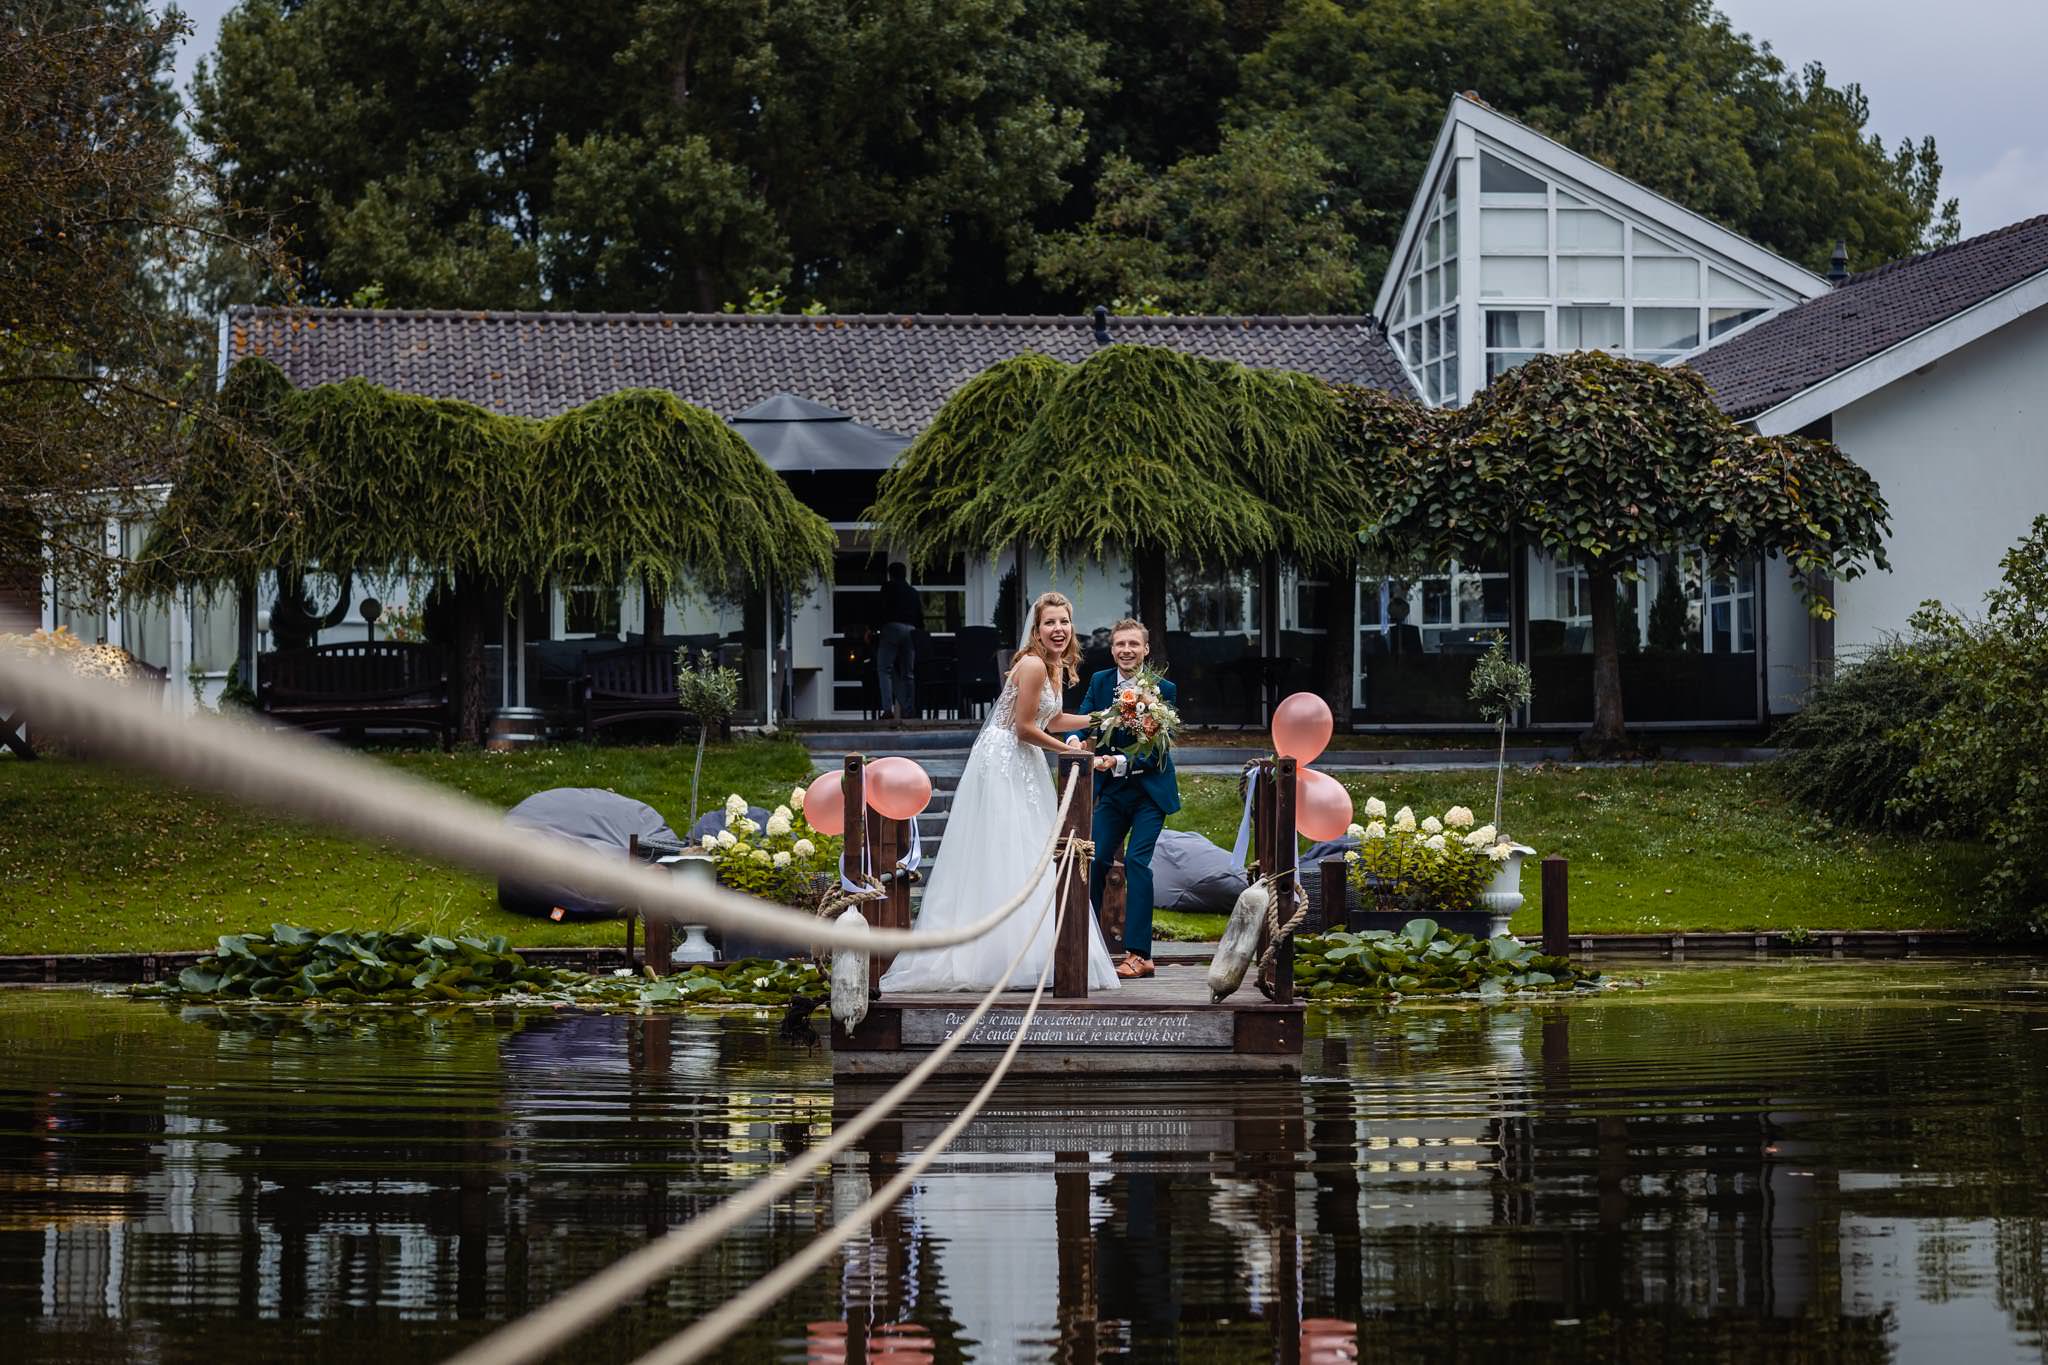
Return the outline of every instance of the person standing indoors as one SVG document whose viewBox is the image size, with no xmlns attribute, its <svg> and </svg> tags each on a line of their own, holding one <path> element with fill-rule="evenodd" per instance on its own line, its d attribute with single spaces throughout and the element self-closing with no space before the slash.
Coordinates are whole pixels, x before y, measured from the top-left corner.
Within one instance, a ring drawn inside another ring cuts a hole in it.
<svg viewBox="0 0 2048 1365">
<path fill-rule="evenodd" d="M 888 564 L 887 579 L 881 590 L 877 666 L 880 710 L 899 726 L 906 717 L 915 717 L 915 662 L 917 634 L 924 622 L 920 594 L 908 583 L 906 566 L 899 561 Z"/>
</svg>

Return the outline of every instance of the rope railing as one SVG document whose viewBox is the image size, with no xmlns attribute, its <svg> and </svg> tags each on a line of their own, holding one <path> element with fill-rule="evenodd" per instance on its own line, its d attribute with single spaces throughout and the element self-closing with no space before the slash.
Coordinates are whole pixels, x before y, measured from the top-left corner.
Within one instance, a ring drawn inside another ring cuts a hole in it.
<svg viewBox="0 0 2048 1365">
<path fill-rule="evenodd" d="M 1026 884 L 1008 901 L 976 921 L 948 930 L 914 930 L 856 926 L 850 929 L 726 889 L 601 854 L 574 842 L 506 827 L 496 812 L 481 802 L 348 753 L 325 741 L 224 716 L 167 717 L 158 701 L 9 652 L 0 652 L 0 692 L 35 716 L 38 724 L 85 738 L 93 755 L 208 790 L 262 809 L 299 816 L 329 831 L 345 831 L 489 876 L 536 884 L 570 885 L 591 897 L 684 922 L 699 923 L 787 943 L 890 952 L 947 947 L 973 941 L 1002 923 L 1023 904 L 1050 864 L 1082 773 L 1077 767 L 1061 792 L 1058 816 Z"/>
<path fill-rule="evenodd" d="M 1052 971 L 1054 954 L 1047 952 L 1038 980 L 1016 1030 L 988 1077 L 957 1115 L 911 1161 L 861 1205 L 817 1237 L 805 1249 L 659 1347 L 639 1357 L 633 1365 L 682 1365 L 702 1358 L 793 1289 L 843 1245 L 864 1230 L 908 1191 L 911 1185 L 972 1123 L 1011 1067 L 1034 1021 Z M 1053 936 L 1056 940 L 1066 912 L 1064 897 L 1056 894 L 1037 922 L 1042 926 L 1056 904 L 1060 910 L 1053 918 Z M 1071 850 L 1061 863 L 1061 880 L 1071 873 L 1073 861 Z M 959 1027 L 946 1041 L 967 1037 L 972 1022 Z M 994 999 L 994 990 L 984 999 L 983 1010 Z M 1022 958 L 1022 950 L 1009 967 L 1013 971 Z M 1008 983 L 1008 972 L 996 991 Z M 1038 936 L 1035 928 L 1027 947 Z"/>
<path fill-rule="evenodd" d="M 915 1067 L 817 1147 L 792 1158 L 742 1192 L 625 1257 L 529 1315 L 503 1327 L 449 1359 L 444 1365 L 521 1365 L 545 1355 L 707 1249 L 713 1243 L 796 1188 L 816 1170 L 843 1154 L 903 1103 L 960 1048 L 1005 991 L 1039 936 L 1036 926 L 1011 959 L 997 983 L 987 991 L 966 1018 Z M 1061 859 L 1059 879 L 1072 875 L 1074 855 L 1070 848 Z M 1054 955 L 1048 950 L 1039 983 L 1041 992 Z M 1052 905 L 1038 916 L 1041 927 Z"/>
</svg>

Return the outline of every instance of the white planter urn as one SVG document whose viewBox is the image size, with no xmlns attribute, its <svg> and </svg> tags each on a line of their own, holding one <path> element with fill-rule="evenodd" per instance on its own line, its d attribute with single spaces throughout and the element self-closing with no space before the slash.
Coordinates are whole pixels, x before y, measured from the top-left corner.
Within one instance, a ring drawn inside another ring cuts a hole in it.
<svg viewBox="0 0 2048 1365">
<path fill-rule="evenodd" d="M 684 938 L 671 950 L 670 965 L 716 961 L 716 951 L 705 936 L 708 926 L 700 924 L 684 924 Z M 697 879 L 704 886 L 716 885 L 716 866 L 710 855 L 695 851 L 662 859 L 673 875 Z"/>
<path fill-rule="evenodd" d="M 1512 842 L 1507 858 L 1499 864 L 1493 878 L 1477 896 L 1477 905 L 1491 916 L 1490 936 L 1507 935 L 1510 918 L 1523 906 L 1525 899 L 1519 887 L 1520 870 L 1524 859 L 1535 852 L 1534 848 Z"/>
</svg>

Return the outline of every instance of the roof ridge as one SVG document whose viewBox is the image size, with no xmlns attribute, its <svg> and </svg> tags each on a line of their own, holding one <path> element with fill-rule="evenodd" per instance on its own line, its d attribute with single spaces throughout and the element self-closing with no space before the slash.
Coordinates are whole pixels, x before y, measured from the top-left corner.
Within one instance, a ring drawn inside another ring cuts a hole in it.
<svg viewBox="0 0 2048 1365">
<path fill-rule="evenodd" d="M 229 317 L 244 319 L 272 316 L 317 316 L 403 320 L 524 321 L 651 324 L 704 323 L 740 326 L 937 326 L 946 327 L 1031 326 L 1094 327 L 1093 315 L 900 313 L 756 314 L 737 313 L 591 312 L 568 310 L 429 309 L 371 309 L 341 306 L 232 304 L 226 310 Z M 1352 325 L 1371 328 L 1378 322 L 1372 313 L 1279 315 L 1247 314 L 1108 315 L 1111 321 L 1127 325 L 1178 327 Z"/>
<path fill-rule="evenodd" d="M 1843 287 L 1854 287 L 1885 276 L 2014 235 L 2030 228 L 2048 226 L 2048 213 L 2015 222 L 1963 239 L 1852 274 Z"/>
</svg>

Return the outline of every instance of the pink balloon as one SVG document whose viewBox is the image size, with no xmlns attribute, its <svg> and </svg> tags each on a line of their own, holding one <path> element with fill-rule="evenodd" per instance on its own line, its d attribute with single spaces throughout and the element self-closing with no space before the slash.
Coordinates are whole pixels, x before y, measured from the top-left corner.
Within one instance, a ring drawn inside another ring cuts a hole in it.
<svg viewBox="0 0 2048 1365">
<path fill-rule="evenodd" d="M 866 766 L 866 803 L 886 818 L 907 821 L 925 809 L 932 795 L 932 780 L 920 765 L 905 757 L 883 757 Z"/>
<path fill-rule="evenodd" d="M 1271 727 L 1276 756 L 1294 758 L 1300 765 L 1312 762 L 1326 750 L 1333 732 L 1333 717 L 1330 707 L 1321 697 L 1309 692 L 1298 692 L 1283 699 L 1275 710 Z"/>
<path fill-rule="evenodd" d="M 1296 810 L 1296 831 L 1316 842 L 1332 841 L 1343 837 L 1352 821 L 1353 805 L 1350 794 L 1338 780 L 1326 774 L 1304 767 L 1297 767 Z"/>
<path fill-rule="evenodd" d="M 842 771 L 835 769 L 819 774 L 806 789 L 803 815 L 807 823 L 819 833 L 831 836 L 843 835 L 845 828 L 845 815 L 842 786 Z"/>
</svg>

